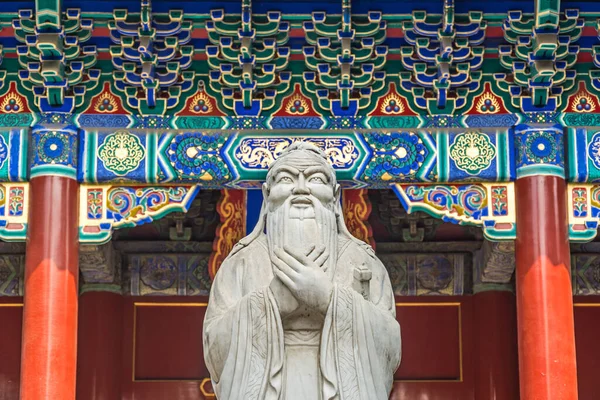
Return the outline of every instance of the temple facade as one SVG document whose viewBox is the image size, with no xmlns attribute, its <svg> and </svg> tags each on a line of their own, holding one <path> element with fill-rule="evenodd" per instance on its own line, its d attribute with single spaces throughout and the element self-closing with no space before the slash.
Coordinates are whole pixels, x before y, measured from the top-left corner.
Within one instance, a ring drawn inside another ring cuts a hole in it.
<svg viewBox="0 0 600 400">
<path fill-rule="evenodd" d="M 293 142 L 310 142 L 325 152 L 342 187 L 341 207 L 350 234 L 372 246 L 390 275 L 402 335 L 402 362 L 395 376 L 392 400 L 597 400 L 597 372 L 600 367 L 600 242 L 596 239 L 600 215 L 600 2 L 555 0 L 466 1 L 442 0 L 400 1 L 334 0 L 122 1 L 24 0 L 0 4 L 0 400 L 198 400 L 215 398 L 202 347 L 203 322 L 213 278 L 236 243 L 254 229 L 259 218 L 267 169 Z"/>
</svg>

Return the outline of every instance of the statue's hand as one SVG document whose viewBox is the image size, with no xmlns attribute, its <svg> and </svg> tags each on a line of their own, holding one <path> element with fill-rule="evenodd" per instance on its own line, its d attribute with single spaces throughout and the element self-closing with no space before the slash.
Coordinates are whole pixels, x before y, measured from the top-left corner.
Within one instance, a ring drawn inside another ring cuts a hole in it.
<svg viewBox="0 0 600 400">
<path fill-rule="evenodd" d="M 322 268 L 329 256 L 324 246 L 314 249 L 307 255 L 285 246 L 284 249 L 278 248 L 274 249 L 274 257 L 273 262 L 275 266 L 274 272 L 281 281 L 291 292 L 299 302 L 319 311 L 324 315 L 328 308 L 333 288 L 329 278 Z"/>
<path fill-rule="evenodd" d="M 292 313 L 298 308 L 299 304 L 298 302 L 291 292 L 282 282 L 276 275 L 271 281 L 270 288 L 274 296 L 278 306 L 280 313 L 283 318 Z"/>
</svg>

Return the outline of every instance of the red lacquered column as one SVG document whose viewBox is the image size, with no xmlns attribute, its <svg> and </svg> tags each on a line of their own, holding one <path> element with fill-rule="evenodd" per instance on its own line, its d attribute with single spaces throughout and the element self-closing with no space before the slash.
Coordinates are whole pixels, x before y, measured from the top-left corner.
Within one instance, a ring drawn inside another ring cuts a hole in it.
<svg viewBox="0 0 600 400">
<path fill-rule="evenodd" d="M 518 178 L 516 183 L 517 230 L 516 253 L 516 277 L 520 386 L 521 398 L 528 400 L 577 400 L 577 379 L 572 292 L 570 273 L 570 258 L 566 209 L 566 183 L 563 177 L 538 175 Z M 539 149 L 546 148 L 538 143 Z"/>
<path fill-rule="evenodd" d="M 75 180 L 58 176 L 39 176 L 31 179 L 30 188 L 29 221 L 26 254 L 21 380 L 21 400 L 75 400 L 76 373 L 78 274 L 78 184 Z"/>
</svg>

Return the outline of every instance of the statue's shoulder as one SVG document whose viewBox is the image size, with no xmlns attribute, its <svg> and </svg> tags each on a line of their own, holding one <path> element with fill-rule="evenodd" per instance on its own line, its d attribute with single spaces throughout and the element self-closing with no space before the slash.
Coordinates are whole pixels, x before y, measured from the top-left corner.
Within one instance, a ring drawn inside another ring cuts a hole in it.
<svg viewBox="0 0 600 400">
<path fill-rule="evenodd" d="M 353 260 L 357 262 L 361 262 L 369 264 L 376 262 L 379 262 L 374 250 L 370 245 L 362 241 L 356 239 L 343 237 L 340 241 L 338 245 L 340 250 L 341 256 L 348 257 Z"/>
<path fill-rule="evenodd" d="M 251 238 L 248 236 L 239 241 L 233 248 L 225 261 L 235 262 L 237 260 L 244 258 L 244 259 L 268 256 L 268 250 L 266 237 L 263 233 L 257 237 Z"/>
<path fill-rule="evenodd" d="M 372 280 L 375 282 L 379 282 L 387 279 L 387 271 L 384 265 L 376 255 L 374 249 L 369 245 L 356 239 L 346 238 L 342 248 L 340 247 L 341 252 L 338 259 L 338 265 L 346 266 L 353 270 L 359 266 L 365 267 L 372 272 Z"/>
</svg>

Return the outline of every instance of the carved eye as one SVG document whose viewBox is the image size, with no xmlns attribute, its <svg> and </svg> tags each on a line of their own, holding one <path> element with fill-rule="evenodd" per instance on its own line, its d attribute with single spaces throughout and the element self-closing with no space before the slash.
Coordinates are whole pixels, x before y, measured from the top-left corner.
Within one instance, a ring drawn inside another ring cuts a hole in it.
<svg viewBox="0 0 600 400">
<path fill-rule="evenodd" d="M 291 183 L 293 182 L 292 178 L 291 178 L 287 176 L 285 176 L 281 177 L 278 181 L 280 183 Z"/>
<path fill-rule="evenodd" d="M 315 177 L 311 177 L 308 182 L 320 184 L 324 184 L 325 182 L 321 177 L 317 176 Z"/>
</svg>

